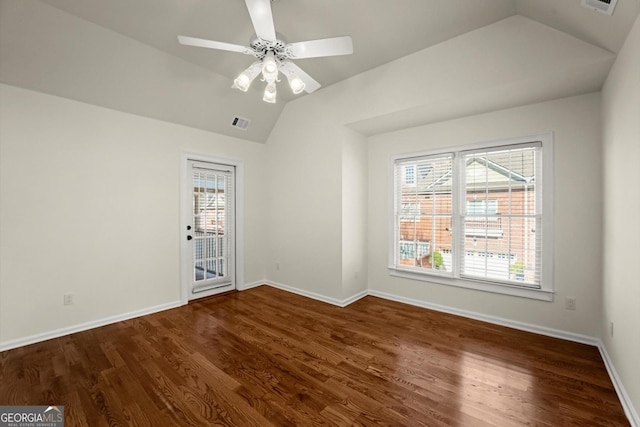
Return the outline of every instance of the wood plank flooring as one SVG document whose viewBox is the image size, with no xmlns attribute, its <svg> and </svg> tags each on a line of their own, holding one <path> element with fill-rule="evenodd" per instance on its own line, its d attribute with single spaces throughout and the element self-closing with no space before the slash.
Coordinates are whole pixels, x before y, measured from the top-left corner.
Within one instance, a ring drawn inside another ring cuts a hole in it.
<svg viewBox="0 0 640 427">
<path fill-rule="evenodd" d="M 266 426 L 524 426 L 629 426 L 597 348 L 564 341 L 392 302 L 369 296 L 343 309 L 265 286 L 245 291 L 211 298 L 171 310 L 0 353 L 0 405 L 65 405 L 66 426 Z"/>
</svg>

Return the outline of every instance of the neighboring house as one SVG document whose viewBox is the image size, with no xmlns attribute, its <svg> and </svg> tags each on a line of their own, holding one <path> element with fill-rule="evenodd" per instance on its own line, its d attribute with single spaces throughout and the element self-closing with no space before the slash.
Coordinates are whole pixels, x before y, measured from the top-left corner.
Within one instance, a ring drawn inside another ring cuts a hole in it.
<svg viewBox="0 0 640 427">
<path fill-rule="evenodd" d="M 465 195 L 460 211 L 464 213 L 460 221 L 464 230 L 463 234 L 465 253 L 463 260 L 466 272 L 477 268 L 487 269 L 489 277 L 516 280 L 525 280 L 525 275 L 534 268 L 536 245 L 535 231 L 536 227 L 535 162 L 532 154 L 526 151 L 518 155 L 493 153 L 487 156 L 482 153 L 465 158 L 466 165 L 464 181 Z M 453 229 L 455 223 L 452 213 L 453 206 L 451 159 L 425 159 L 403 166 L 401 177 L 402 205 L 400 219 L 398 250 L 401 264 L 421 268 L 451 270 Z"/>
</svg>

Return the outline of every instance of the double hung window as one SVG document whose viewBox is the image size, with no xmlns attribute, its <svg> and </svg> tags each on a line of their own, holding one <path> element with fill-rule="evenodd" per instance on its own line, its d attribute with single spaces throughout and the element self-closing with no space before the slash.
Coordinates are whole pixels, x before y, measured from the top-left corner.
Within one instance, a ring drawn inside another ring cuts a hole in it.
<svg viewBox="0 0 640 427">
<path fill-rule="evenodd" d="M 421 280 L 547 300 L 552 298 L 552 265 L 553 257 L 551 243 L 553 228 L 552 208 L 552 155 L 550 134 L 469 146 L 438 152 L 419 153 L 394 159 L 393 213 L 392 242 L 390 261 L 391 274 Z"/>
</svg>

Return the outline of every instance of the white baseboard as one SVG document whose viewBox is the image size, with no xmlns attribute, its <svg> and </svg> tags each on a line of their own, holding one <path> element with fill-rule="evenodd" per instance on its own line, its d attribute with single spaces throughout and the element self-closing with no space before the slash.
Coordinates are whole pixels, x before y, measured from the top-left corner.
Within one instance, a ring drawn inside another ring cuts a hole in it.
<svg viewBox="0 0 640 427">
<path fill-rule="evenodd" d="M 357 301 L 358 300 L 363 298 L 369 295 L 369 290 L 367 289 L 355 294 L 348 298 L 344 300 L 343 301 L 343 305 L 341 305 L 341 307 L 345 307 Z"/>
<path fill-rule="evenodd" d="M 364 290 L 352 296 L 342 300 L 337 299 L 301 289 L 271 281 L 265 281 L 261 283 L 269 286 L 303 296 L 320 301 L 340 307 L 344 307 L 368 295 L 368 290 Z"/>
<path fill-rule="evenodd" d="M 385 299 L 442 312 L 482 321 L 489 323 L 543 335 L 594 346 L 598 346 L 599 339 L 589 336 L 527 323 L 460 309 L 450 307 L 413 299 L 373 290 L 369 290 L 369 295 L 379 297 Z"/>
<path fill-rule="evenodd" d="M 240 291 L 242 291 L 257 287 L 263 285 L 268 284 L 264 281 L 255 281 L 257 282 L 253 282 L 245 284 L 242 286 L 237 286 L 237 290 Z"/>
<path fill-rule="evenodd" d="M 184 304 L 180 301 L 173 302 L 130 312 L 108 317 L 64 328 L 57 329 L 43 333 L 33 335 L 18 339 L 0 342 L 0 352 L 28 345 L 71 334 L 84 331 L 102 326 L 166 310 L 178 307 Z"/>
<path fill-rule="evenodd" d="M 606 349 L 604 344 L 600 339 L 599 342 L 598 347 L 606 368 L 610 377 L 625 413 L 632 427 L 640 427 L 640 417 L 633 405 L 633 403 L 624 386 Z"/>
</svg>

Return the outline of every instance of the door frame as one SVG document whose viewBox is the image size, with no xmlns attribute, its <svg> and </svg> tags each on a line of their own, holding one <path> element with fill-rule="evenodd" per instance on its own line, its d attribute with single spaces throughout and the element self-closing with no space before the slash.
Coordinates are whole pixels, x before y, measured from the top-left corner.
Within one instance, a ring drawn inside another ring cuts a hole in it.
<svg viewBox="0 0 640 427">
<path fill-rule="evenodd" d="M 192 179 L 188 165 L 188 161 L 197 161 L 231 166 L 235 167 L 235 207 L 234 211 L 235 237 L 235 257 L 235 289 L 241 289 L 241 285 L 244 281 L 244 167 L 242 161 L 226 158 L 211 156 L 204 154 L 189 152 L 183 152 L 181 156 L 181 163 L 180 170 L 181 174 L 180 187 L 180 226 L 179 230 L 180 248 L 180 289 L 181 301 L 183 305 L 189 303 L 189 296 L 192 280 L 191 249 L 186 237 L 188 233 L 186 227 L 190 224 L 192 214 L 188 207 L 192 202 Z"/>
</svg>

